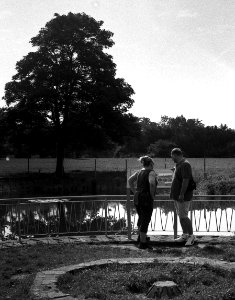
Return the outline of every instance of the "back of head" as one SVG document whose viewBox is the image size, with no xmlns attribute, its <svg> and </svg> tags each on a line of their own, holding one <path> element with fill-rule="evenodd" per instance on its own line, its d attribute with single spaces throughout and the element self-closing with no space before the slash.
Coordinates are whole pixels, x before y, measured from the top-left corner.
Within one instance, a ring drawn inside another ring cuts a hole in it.
<svg viewBox="0 0 235 300">
<path fill-rule="evenodd" d="M 172 149 L 171 153 L 172 155 L 183 156 L 183 153 L 181 149 L 179 148 L 176 148 Z"/>
<path fill-rule="evenodd" d="M 154 162 L 152 158 L 148 156 L 143 156 L 139 158 L 139 160 L 143 165 L 144 167 L 148 167 L 152 164 L 154 164 Z"/>
</svg>

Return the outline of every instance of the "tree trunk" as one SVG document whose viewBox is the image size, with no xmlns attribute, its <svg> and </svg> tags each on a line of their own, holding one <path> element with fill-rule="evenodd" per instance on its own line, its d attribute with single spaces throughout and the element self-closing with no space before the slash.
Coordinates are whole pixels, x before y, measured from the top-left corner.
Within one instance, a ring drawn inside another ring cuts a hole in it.
<svg viewBox="0 0 235 300">
<path fill-rule="evenodd" d="M 65 203 L 58 202 L 58 206 L 59 218 L 59 233 L 65 233 L 67 231 L 66 226 L 65 210 L 64 209 Z"/>
<path fill-rule="evenodd" d="M 147 298 L 161 299 L 162 297 L 166 298 L 165 297 L 171 298 L 179 295 L 181 292 L 178 286 L 172 281 L 157 281 L 159 282 L 155 282 L 146 294 Z"/>
<path fill-rule="evenodd" d="M 56 175 L 58 178 L 62 178 L 64 173 L 64 146 L 65 148 L 63 140 L 59 140 L 57 143 L 56 156 L 57 154 L 56 169 Z"/>
</svg>

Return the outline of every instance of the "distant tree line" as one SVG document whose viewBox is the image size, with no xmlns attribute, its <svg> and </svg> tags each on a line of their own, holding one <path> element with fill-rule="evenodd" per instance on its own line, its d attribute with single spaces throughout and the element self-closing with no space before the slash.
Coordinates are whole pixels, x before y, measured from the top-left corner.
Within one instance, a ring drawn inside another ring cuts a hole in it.
<svg viewBox="0 0 235 300">
<path fill-rule="evenodd" d="M 102 128 L 98 129 L 91 124 L 87 127 L 86 116 L 84 116 L 84 124 L 74 122 L 69 129 L 70 132 L 67 138 L 68 143 L 65 148 L 65 157 L 74 157 L 135 157 L 147 153 L 155 157 L 169 157 L 172 147 L 181 147 L 187 157 L 235 157 L 235 130 L 229 128 L 225 125 L 215 126 L 205 126 L 199 119 L 187 119 L 183 116 L 179 116 L 174 118 L 163 116 L 159 123 L 153 122 L 147 118 L 139 118 L 127 113 L 125 118 L 114 126 L 113 130 L 117 133 L 116 139 L 101 132 Z M 25 110 L 21 111 L 13 109 L 2 108 L 0 111 L 0 116 L 1 156 L 5 156 L 11 154 L 17 157 L 25 157 L 36 155 L 43 157 L 56 157 L 56 135 L 53 127 L 38 114 Z"/>
<path fill-rule="evenodd" d="M 177 116 L 175 119 L 167 116 L 162 116 L 160 123 L 153 122 L 147 118 L 143 118 L 137 119 L 141 129 L 140 134 L 136 137 L 128 137 L 125 142 L 125 144 L 122 149 L 122 155 L 128 154 L 133 155 L 144 153 L 148 153 L 157 157 L 169 157 L 172 147 L 178 147 L 182 148 L 186 155 L 190 157 L 201 157 L 205 156 L 210 157 L 231 157 L 235 156 L 235 130 L 228 128 L 227 125 L 213 126 L 206 126 L 198 119 L 187 119 L 183 116 Z"/>
</svg>

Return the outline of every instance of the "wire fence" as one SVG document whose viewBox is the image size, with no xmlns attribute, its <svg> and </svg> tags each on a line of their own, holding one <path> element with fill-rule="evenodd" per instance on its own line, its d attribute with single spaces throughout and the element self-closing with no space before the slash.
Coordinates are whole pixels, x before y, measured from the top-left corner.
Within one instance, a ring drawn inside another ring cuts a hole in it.
<svg viewBox="0 0 235 300">
<path fill-rule="evenodd" d="M 0 220 L 1 234 L 3 238 L 13 238 L 20 239 L 26 237 L 52 236 L 59 235 L 113 234 L 117 233 L 127 235 L 130 239 L 137 229 L 137 216 L 132 197 L 124 195 L 100 195 L 98 196 L 82 196 L 50 198 L 26 198 L 4 199 L 0 200 Z M 189 215 L 192 221 L 193 227 L 196 234 L 225 235 L 231 235 L 235 233 L 235 195 L 229 195 L 225 196 L 217 195 L 210 196 L 206 195 L 195 196 Z M 156 195 L 154 203 L 154 208 L 151 221 L 148 230 L 150 234 L 167 234 L 176 236 L 180 231 L 179 221 L 175 211 L 173 201 L 169 200 L 169 195 Z"/>
<path fill-rule="evenodd" d="M 64 161 L 64 168 L 65 172 L 89 171 L 90 172 L 119 171 L 125 171 L 131 169 L 136 169 L 140 168 L 140 164 L 137 158 L 84 158 L 76 159 L 66 158 Z M 54 173 L 56 168 L 56 158 L 16 158 L 9 157 L 0 159 L 0 176 L 4 176 L 21 173 Z M 223 170 L 235 170 L 235 158 L 188 158 L 192 166 L 193 170 L 208 173 Z M 170 170 L 174 165 L 173 161 L 169 158 L 154 158 L 155 166 L 155 170 L 158 172 L 164 172 L 164 170 Z"/>
</svg>

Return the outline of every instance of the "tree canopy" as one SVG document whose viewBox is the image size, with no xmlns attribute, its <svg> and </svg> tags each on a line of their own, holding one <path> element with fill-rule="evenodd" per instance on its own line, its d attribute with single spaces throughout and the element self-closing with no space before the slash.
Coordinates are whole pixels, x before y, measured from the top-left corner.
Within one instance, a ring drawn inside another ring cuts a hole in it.
<svg viewBox="0 0 235 300">
<path fill-rule="evenodd" d="M 129 123 L 137 129 L 139 128 L 135 117 L 127 112 L 134 103 L 132 96 L 134 92 L 131 86 L 122 78 L 116 78 L 116 66 L 111 55 L 103 51 L 115 45 L 112 39 L 113 33 L 102 28 L 103 21 L 97 21 L 84 13 L 78 14 L 69 13 L 68 15 L 61 15 L 57 14 L 40 30 L 39 34 L 31 39 L 31 43 L 36 49 L 28 54 L 16 64 L 16 73 L 10 82 L 6 84 L 4 98 L 11 112 L 16 111 L 15 115 L 20 118 L 19 111 L 28 111 L 31 116 L 35 113 L 38 119 L 38 124 L 46 124 L 53 132 L 57 147 L 57 165 L 56 170 L 58 175 L 63 174 L 63 167 L 64 151 L 67 144 L 76 140 L 78 144 L 91 143 L 93 147 L 101 147 L 111 141 L 121 143 L 124 136 L 128 136 Z M 20 122 L 26 126 L 28 120 L 23 114 Z M 90 142 L 95 138 L 95 143 Z"/>
<path fill-rule="evenodd" d="M 131 153 L 132 156 L 140 155 L 147 152 L 158 157 L 163 157 L 170 156 L 170 151 L 169 149 L 175 146 L 182 148 L 186 155 L 190 157 L 203 157 L 204 155 L 208 157 L 230 157 L 235 155 L 235 131 L 222 124 L 219 126 L 206 126 L 198 119 L 187 119 L 182 115 L 175 118 L 166 116 L 162 116 L 161 121 L 157 123 L 147 118 L 139 118 L 139 124 L 141 127 L 141 135 L 137 138 L 133 138 L 126 143 L 122 150 L 124 155 Z"/>
</svg>

